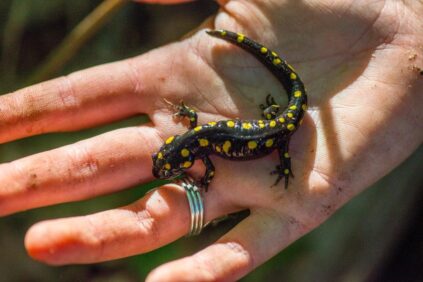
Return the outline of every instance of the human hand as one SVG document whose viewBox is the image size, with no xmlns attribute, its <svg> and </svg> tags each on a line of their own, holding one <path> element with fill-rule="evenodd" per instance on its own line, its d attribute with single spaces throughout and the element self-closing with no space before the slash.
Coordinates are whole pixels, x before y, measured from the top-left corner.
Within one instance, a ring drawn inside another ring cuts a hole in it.
<svg viewBox="0 0 423 282">
<path fill-rule="evenodd" d="M 209 28 L 222 28 L 242 32 L 275 50 L 296 67 L 308 90 L 310 109 L 303 124 L 291 140 L 294 178 L 288 191 L 281 186 L 270 188 L 275 179 L 269 173 L 278 162 L 276 154 L 249 162 L 233 162 L 215 158 L 216 176 L 204 198 L 207 221 L 234 211 L 249 208 L 252 214 L 214 244 L 194 255 L 159 267 L 149 278 L 153 280 L 234 280 L 244 275 L 325 220 L 340 206 L 386 173 L 409 155 L 422 141 L 422 132 L 414 132 L 422 122 L 421 79 L 409 66 L 422 64 L 422 37 L 417 31 L 423 22 L 416 16 L 423 11 L 421 2 L 360 4 L 356 1 L 326 4 L 321 1 L 308 1 L 295 4 L 278 1 L 263 3 L 229 1 L 223 4 L 224 10 L 204 25 Z M 1 124 L 0 138 L 3 142 L 46 132 L 77 130 L 141 113 L 149 114 L 151 123 L 138 127 L 116 130 L 88 140 L 2 165 L 0 176 L 4 188 L 0 189 L 0 213 L 4 215 L 35 207 L 89 198 L 152 180 L 151 169 L 151 154 L 159 148 L 167 136 L 187 131 L 184 126 L 175 122 L 163 99 L 186 102 L 199 110 L 200 123 L 229 118 L 259 118 L 258 104 L 262 103 L 268 93 L 280 98 L 281 87 L 269 73 L 249 54 L 224 42 L 209 37 L 201 30 L 191 37 L 136 58 L 87 70 L 21 90 L 1 97 Z M 87 263 L 112 259 L 153 250 L 186 234 L 189 228 L 189 209 L 184 192 L 175 186 L 165 185 L 129 206 L 88 216 L 42 222 L 31 228 L 27 235 L 26 244 L 29 253 L 37 259 L 51 264 Z M 193 168 L 193 175 L 198 175 L 202 168 Z M 418 55 L 413 62 L 408 59 L 414 53 Z"/>
</svg>

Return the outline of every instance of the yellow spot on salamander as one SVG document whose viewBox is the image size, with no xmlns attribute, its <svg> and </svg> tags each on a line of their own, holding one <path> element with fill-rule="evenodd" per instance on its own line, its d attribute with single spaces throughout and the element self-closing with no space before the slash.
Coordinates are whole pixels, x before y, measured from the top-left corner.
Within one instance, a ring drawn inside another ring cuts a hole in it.
<svg viewBox="0 0 423 282">
<path fill-rule="evenodd" d="M 189 121 L 195 121 L 195 118 L 193 117 L 189 119 L 191 120 Z"/>
<path fill-rule="evenodd" d="M 307 106 L 308 105 L 304 104 L 303 103 L 302 108 L 305 112 L 307 110 Z"/>
<path fill-rule="evenodd" d="M 217 152 L 221 152 L 221 147 L 217 145 L 218 146 L 215 146 L 216 153 Z"/>
<path fill-rule="evenodd" d="M 214 174 L 214 171 L 210 171 L 208 175 L 210 176 L 214 176 L 215 172 Z"/>
<path fill-rule="evenodd" d="M 233 128 L 235 125 L 234 121 L 230 120 L 231 121 L 227 121 L 227 126 L 231 128 Z"/>
<path fill-rule="evenodd" d="M 278 54 L 276 52 L 272 51 L 271 53 L 274 57 L 278 57 Z"/>
<path fill-rule="evenodd" d="M 287 114 L 288 119 L 289 118 L 293 118 L 293 113 L 289 112 Z"/>
<path fill-rule="evenodd" d="M 237 41 L 240 43 L 244 41 L 245 37 L 243 34 L 238 33 Z"/>
<path fill-rule="evenodd" d="M 269 126 L 272 127 L 272 128 L 276 126 L 276 122 L 277 121 L 274 120 L 270 121 Z"/>
<path fill-rule="evenodd" d="M 242 126 L 244 129 L 251 129 L 252 128 L 252 124 L 250 123 L 243 123 Z"/>
<path fill-rule="evenodd" d="M 168 163 L 167 162 L 164 166 L 164 167 L 166 170 L 170 170 L 171 169 L 171 165 Z"/>
<path fill-rule="evenodd" d="M 272 115 L 270 114 L 266 114 L 266 118 L 269 119 L 273 118 L 272 117 Z"/>
<path fill-rule="evenodd" d="M 268 49 L 265 47 L 261 47 L 260 51 L 263 55 L 264 54 L 268 52 Z"/>
<path fill-rule="evenodd" d="M 293 80 L 294 80 L 298 77 L 297 76 L 293 71 L 290 75 L 290 79 Z"/>
<path fill-rule="evenodd" d="M 276 58 L 273 60 L 273 64 L 276 65 L 282 64 L 280 63 L 282 62 L 281 59 L 277 58 Z"/>
<path fill-rule="evenodd" d="M 288 66 L 294 73 L 295 71 L 295 70 L 292 66 L 288 64 Z"/>
<path fill-rule="evenodd" d="M 209 122 L 208 125 L 213 126 L 215 126 L 217 123 L 213 121 L 211 122 Z"/>
<path fill-rule="evenodd" d="M 287 127 L 288 130 L 291 131 L 295 130 L 295 125 L 293 124 L 288 124 Z"/>
<path fill-rule="evenodd" d="M 175 138 L 175 136 L 170 136 L 172 137 L 167 138 L 165 142 L 165 144 L 169 144 L 172 143 Z"/>
<path fill-rule="evenodd" d="M 289 169 L 284 169 L 284 174 L 287 175 L 289 174 Z"/>
<path fill-rule="evenodd" d="M 267 141 L 266 139 L 265 146 L 267 147 L 271 147 L 272 146 L 274 142 L 273 139 L 268 139 Z"/>
<path fill-rule="evenodd" d="M 220 33 L 222 36 L 226 36 L 227 32 L 225 30 L 221 30 Z"/>
<path fill-rule="evenodd" d="M 157 155 L 157 159 L 163 159 L 163 155 L 162 152 L 159 152 Z"/>
<path fill-rule="evenodd" d="M 285 152 L 284 155 L 285 158 L 290 158 L 290 156 L 288 152 Z"/>
<path fill-rule="evenodd" d="M 298 98 L 302 96 L 302 92 L 300 90 L 296 90 L 294 93 L 294 97 Z"/>
<path fill-rule="evenodd" d="M 199 144 L 201 147 L 205 147 L 209 145 L 209 141 L 206 139 L 199 139 L 198 142 L 199 140 Z"/>
<path fill-rule="evenodd" d="M 194 131 L 197 132 L 201 130 L 202 128 L 202 126 L 198 126 L 194 128 Z"/>
<path fill-rule="evenodd" d="M 192 162 L 190 161 L 185 161 L 182 166 L 185 168 L 188 168 L 192 166 Z"/>
<path fill-rule="evenodd" d="M 296 110 L 297 108 L 297 106 L 295 105 L 293 105 L 288 108 L 291 110 Z"/>
<path fill-rule="evenodd" d="M 222 147 L 223 150 L 227 155 L 231 146 L 231 142 L 229 141 L 225 141 Z"/>
<path fill-rule="evenodd" d="M 264 121 L 263 120 L 259 120 L 258 122 L 258 126 L 261 128 L 264 128 L 265 126 Z"/>
<path fill-rule="evenodd" d="M 248 144 L 247 143 L 249 149 L 252 150 L 256 148 L 257 146 L 257 142 L 255 141 L 249 141 Z"/>
<path fill-rule="evenodd" d="M 285 118 L 281 117 L 278 119 L 280 123 L 284 123 L 285 122 Z"/>
<path fill-rule="evenodd" d="M 191 152 L 187 149 L 185 148 L 181 150 L 181 153 L 182 157 L 188 157 L 190 153 Z"/>
</svg>

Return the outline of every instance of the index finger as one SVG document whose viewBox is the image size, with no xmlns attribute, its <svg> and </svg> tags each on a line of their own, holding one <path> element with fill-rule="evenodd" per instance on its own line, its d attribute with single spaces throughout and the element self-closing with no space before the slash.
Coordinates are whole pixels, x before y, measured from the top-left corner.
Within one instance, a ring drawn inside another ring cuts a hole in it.
<svg viewBox="0 0 423 282">
<path fill-rule="evenodd" d="M 165 75 L 166 70 L 154 63 L 161 52 L 152 52 L 141 56 L 113 63 L 103 65 L 76 72 L 69 75 L 34 85 L 0 97 L 0 142 L 4 142 L 33 135 L 50 132 L 77 130 L 125 118 L 136 114 L 148 112 L 148 105 L 151 105 L 151 93 L 157 93 L 161 91 L 157 87 L 159 77 Z"/>
<path fill-rule="evenodd" d="M 24 137 L 48 132 L 76 130 L 127 117 L 141 111 L 146 110 L 142 107 L 144 103 L 139 99 L 144 88 L 143 84 L 142 73 L 137 73 L 133 59 L 104 65 L 73 73 L 69 75 L 34 85 L 0 97 L 0 143 Z"/>
</svg>

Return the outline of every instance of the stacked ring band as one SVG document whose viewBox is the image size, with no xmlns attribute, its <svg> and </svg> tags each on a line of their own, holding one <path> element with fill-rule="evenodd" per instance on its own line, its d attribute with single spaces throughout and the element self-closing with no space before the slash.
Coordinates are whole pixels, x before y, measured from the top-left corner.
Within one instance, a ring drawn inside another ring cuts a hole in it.
<svg viewBox="0 0 423 282">
<path fill-rule="evenodd" d="M 201 196 L 200 190 L 194 183 L 194 182 L 187 178 L 181 180 L 180 184 L 186 192 L 187 197 L 190 209 L 191 218 L 190 229 L 188 236 L 194 236 L 200 234 L 203 228 L 204 224 L 204 211 L 203 202 Z"/>
</svg>

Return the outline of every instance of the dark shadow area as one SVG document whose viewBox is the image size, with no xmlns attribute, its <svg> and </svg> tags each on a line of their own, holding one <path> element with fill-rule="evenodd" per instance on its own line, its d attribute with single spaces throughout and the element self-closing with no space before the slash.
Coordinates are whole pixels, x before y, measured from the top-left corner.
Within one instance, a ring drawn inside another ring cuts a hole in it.
<svg viewBox="0 0 423 282">
<path fill-rule="evenodd" d="M 402 233 L 396 238 L 395 242 L 391 248 L 389 253 L 378 268 L 372 273 L 367 281 L 372 282 L 417 281 L 423 281 L 423 206 L 423 186 L 421 186 L 416 196 L 413 203 L 410 208 L 409 217 Z"/>
</svg>

